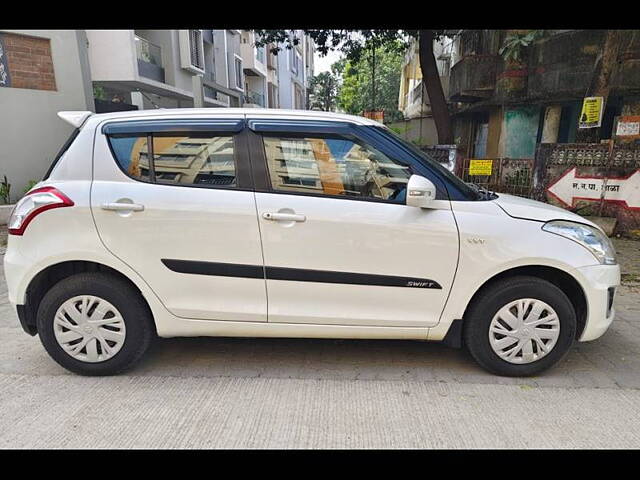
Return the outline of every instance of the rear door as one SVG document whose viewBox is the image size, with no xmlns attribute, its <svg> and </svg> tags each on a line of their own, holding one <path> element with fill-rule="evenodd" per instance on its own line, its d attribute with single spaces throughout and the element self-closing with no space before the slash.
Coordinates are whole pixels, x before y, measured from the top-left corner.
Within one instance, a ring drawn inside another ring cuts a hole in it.
<svg viewBox="0 0 640 480">
<path fill-rule="evenodd" d="M 266 322 L 266 297 L 262 256 L 254 196 L 246 149 L 243 115 L 236 115 L 218 119 L 110 121 L 100 125 L 96 133 L 94 160 L 94 177 L 91 193 L 92 210 L 100 237 L 111 252 L 139 273 L 173 314 L 184 318 Z"/>
<path fill-rule="evenodd" d="M 458 257 L 458 233 L 446 192 L 438 178 L 430 177 L 438 189 L 438 199 L 430 210 L 405 205 L 406 185 L 411 174 L 430 176 L 430 172 L 407 152 L 391 148 L 374 135 L 366 135 L 348 124 L 333 122 L 286 121 L 250 119 L 251 155 L 256 186 L 256 200 L 262 238 L 267 282 L 269 322 L 398 327 L 428 327 L 437 324 L 453 281 Z"/>
</svg>

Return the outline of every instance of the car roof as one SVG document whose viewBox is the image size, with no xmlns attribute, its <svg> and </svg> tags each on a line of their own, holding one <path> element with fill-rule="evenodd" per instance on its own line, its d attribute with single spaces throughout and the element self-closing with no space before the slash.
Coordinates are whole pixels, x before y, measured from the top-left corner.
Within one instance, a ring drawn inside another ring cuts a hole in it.
<svg viewBox="0 0 640 480">
<path fill-rule="evenodd" d="M 181 108 L 167 109 L 162 108 L 151 110 L 141 110 L 93 114 L 89 118 L 93 124 L 106 120 L 116 119 L 121 120 L 144 118 L 171 117 L 217 117 L 228 115 L 236 116 L 244 115 L 248 118 L 295 120 L 317 120 L 341 122 L 347 122 L 359 125 L 382 126 L 379 122 L 363 117 L 339 113 L 318 111 L 256 108 Z M 61 118 L 83 112 L 58 112 Z"/>
</svg>

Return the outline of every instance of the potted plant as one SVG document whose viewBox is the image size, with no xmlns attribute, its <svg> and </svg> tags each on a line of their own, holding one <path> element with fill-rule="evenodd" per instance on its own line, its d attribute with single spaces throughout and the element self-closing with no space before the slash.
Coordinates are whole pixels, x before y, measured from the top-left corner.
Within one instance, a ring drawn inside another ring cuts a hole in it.
<svg viewBox="0 0 640 480">
<path fill-rule="evenodd" d="M 8 180 L 5 174 L 3 180 L 0 184 L 0 225 L 6 225 L 10 214 L 14 206 L 10 202 L 11 196 L 10 198 L 11 185 Z"/>
</svg>

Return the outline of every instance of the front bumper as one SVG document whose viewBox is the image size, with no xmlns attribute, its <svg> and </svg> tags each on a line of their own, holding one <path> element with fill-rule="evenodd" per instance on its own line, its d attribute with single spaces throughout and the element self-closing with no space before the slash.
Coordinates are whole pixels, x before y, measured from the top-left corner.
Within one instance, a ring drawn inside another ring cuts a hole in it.
<svg viewBox="0 0 640 480">
<path fill-rule="evenodd" d="M 611 324 L 615 315 L 615 310 L 613 305 L 616 288 L 620 285 L 620 269 L 619 265 L 596 265 L 594 266 L 583 267 L 578 269 L 581 284 L 585 294 L 587 303 L 587 316 L 585 326 L 583 332 L 578 340 L 582 342 L 596 339 L 604 334 Z"/>
</svg>

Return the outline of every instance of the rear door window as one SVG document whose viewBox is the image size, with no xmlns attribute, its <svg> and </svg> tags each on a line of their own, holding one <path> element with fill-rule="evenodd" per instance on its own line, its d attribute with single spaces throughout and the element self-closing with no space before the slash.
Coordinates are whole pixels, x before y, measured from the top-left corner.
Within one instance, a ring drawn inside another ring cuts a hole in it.
<svg viewBox="0 0 640 480">
<path fill-rule="evenodd" d="M 234 136 L 226 133 L 221 134 L 205 132 L 162 132 L 158 133 L 122 134 L 109 135 L 109 144 L 120 169 L 130 177 L 140 181 L 166 184 L 229 187 L 237 186 Z"/>
</svg>

